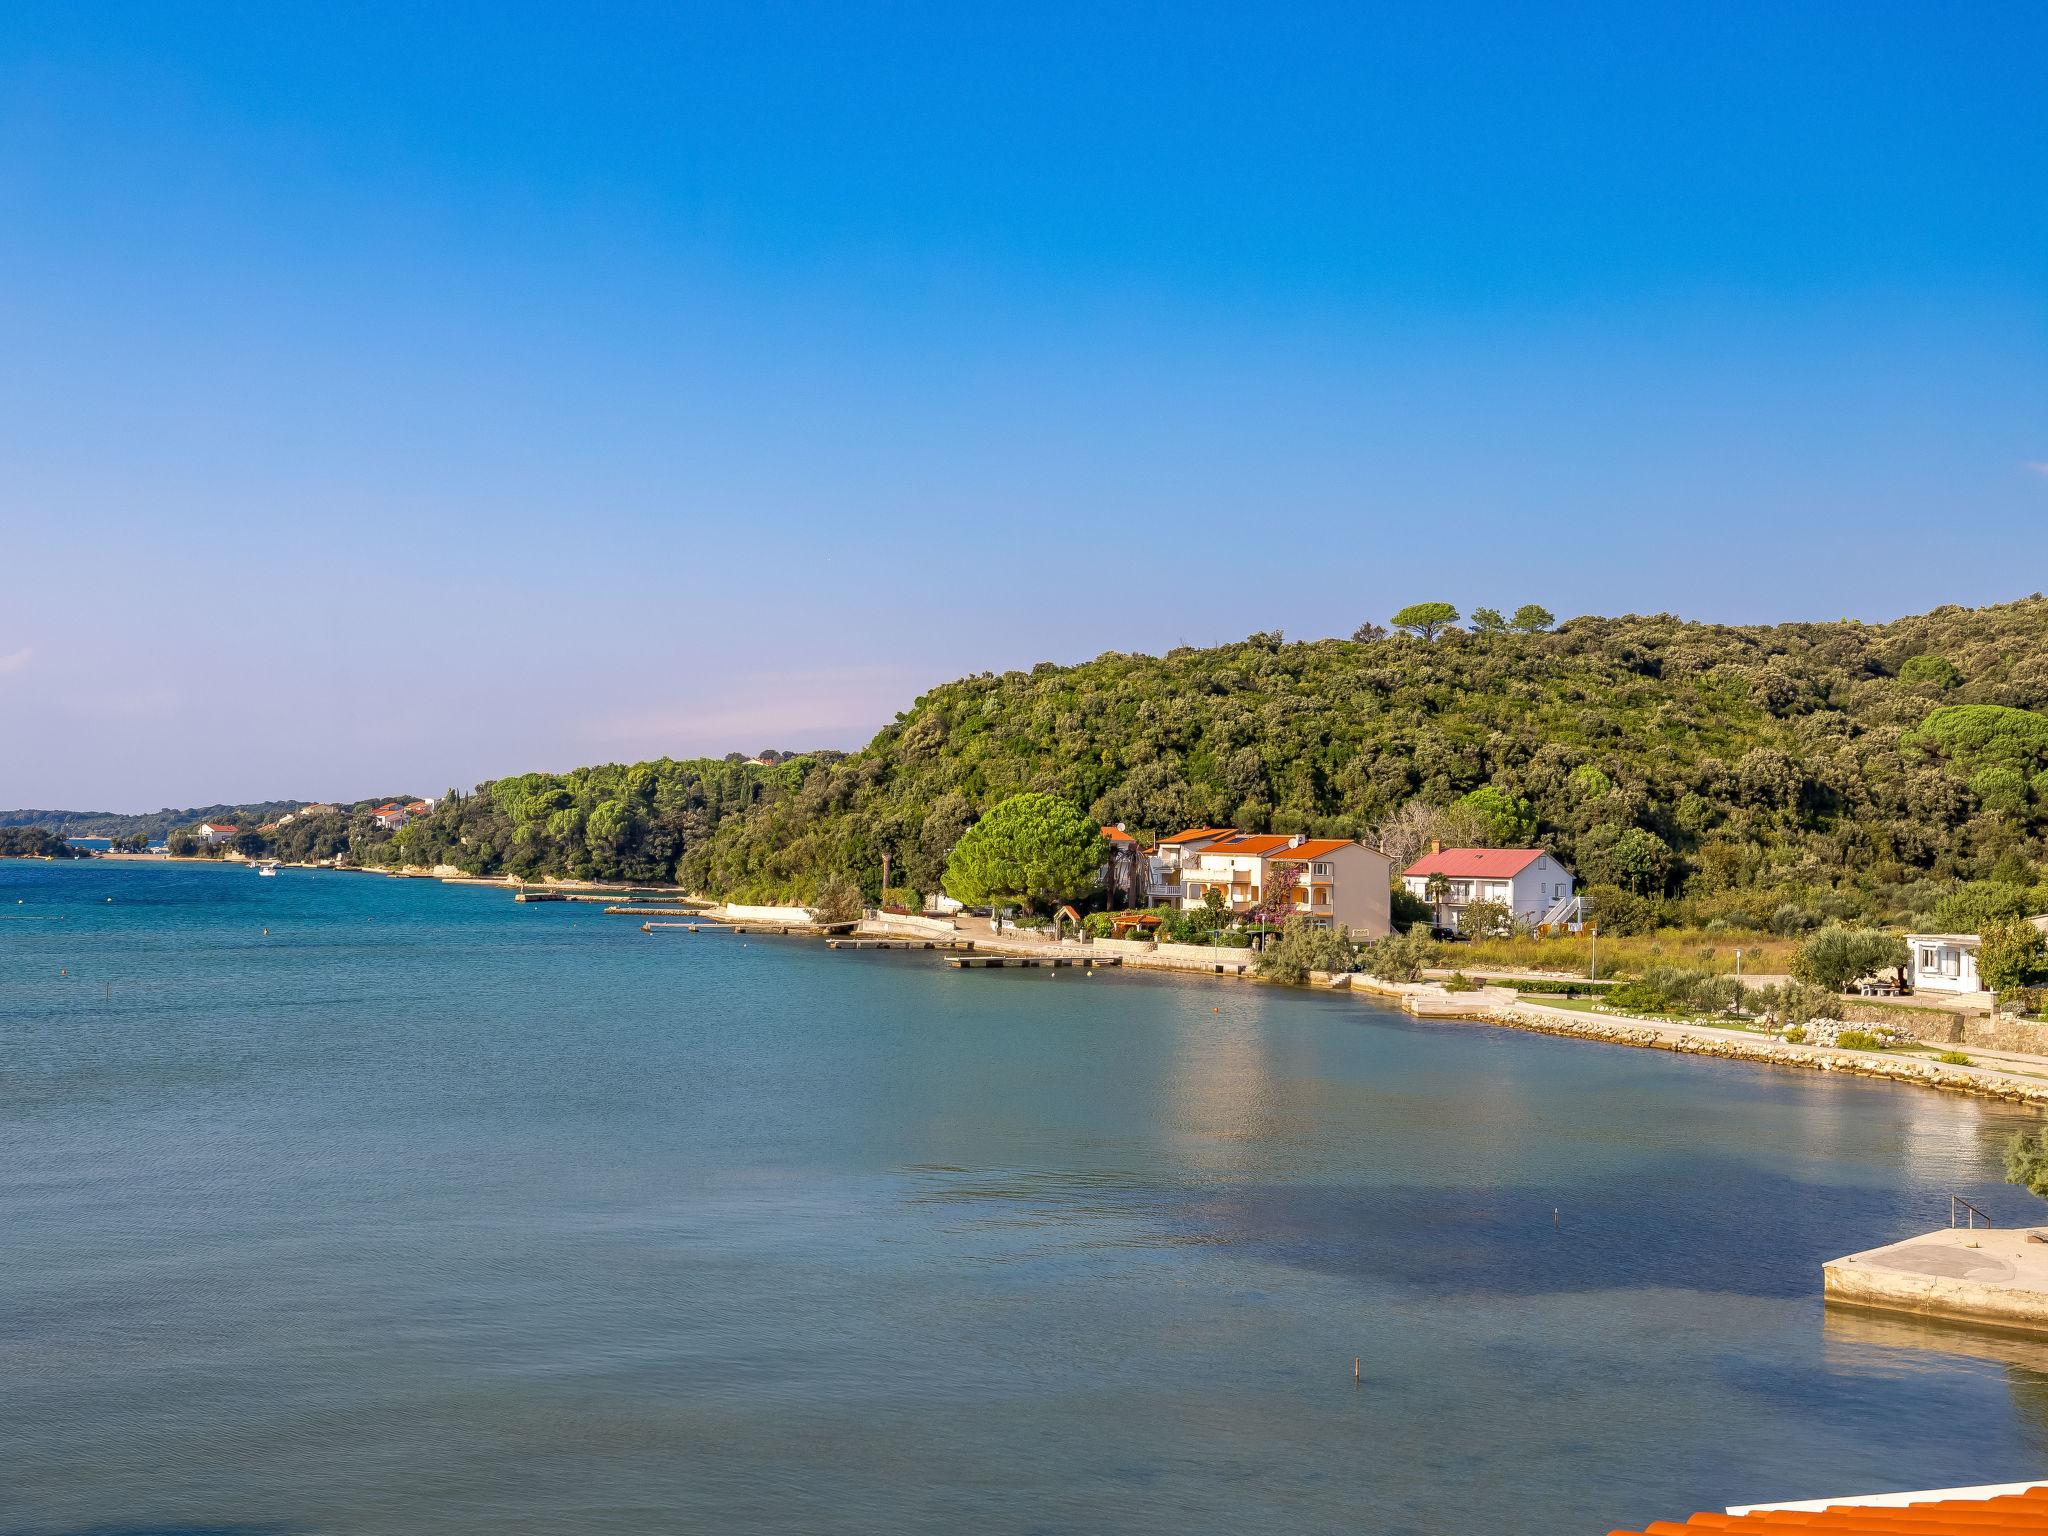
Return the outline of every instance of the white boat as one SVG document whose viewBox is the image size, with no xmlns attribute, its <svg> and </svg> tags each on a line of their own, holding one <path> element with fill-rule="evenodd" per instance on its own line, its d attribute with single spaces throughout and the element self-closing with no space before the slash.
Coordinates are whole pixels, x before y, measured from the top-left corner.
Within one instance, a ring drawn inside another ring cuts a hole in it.
<svg viewBox="0 0 2048 1536">
<path fill-rule="evenodd" d="M 259 876 L 274 877 L 278 874 L 279 865 L 274 861 L 264 861 L 256 864 L 256 871 Z"/>
</svg>

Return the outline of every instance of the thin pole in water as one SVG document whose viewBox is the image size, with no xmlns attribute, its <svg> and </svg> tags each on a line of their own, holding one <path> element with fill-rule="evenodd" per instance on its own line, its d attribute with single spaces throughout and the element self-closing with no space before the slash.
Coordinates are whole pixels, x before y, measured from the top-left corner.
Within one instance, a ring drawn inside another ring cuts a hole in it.
<svg viewBox="0 0 2048 1536">
<path fill-rule="evenodd" d="M 1354 1357 L 1354 1384 L 1357 1385 L 1361 1383 L 1361 1357 Z"/>
</svg>

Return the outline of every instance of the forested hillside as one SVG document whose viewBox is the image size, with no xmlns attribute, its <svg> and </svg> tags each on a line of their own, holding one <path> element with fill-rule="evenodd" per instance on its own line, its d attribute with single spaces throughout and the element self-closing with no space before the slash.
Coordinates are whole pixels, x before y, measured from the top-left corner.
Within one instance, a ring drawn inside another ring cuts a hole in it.
<svg viewBox="0 0 2048 1536">
<path fill-rule="evenodd" d="M 393 836 L 354 821 L 346 841 L 367 862 L 455 863 L 473 870 L 679 880 L 707 892 L 804 897 L 827 873 L 849 872 L 875 892 L 884 850 L 911 890 L 935 890 L 949 848 L 983 810 L 1022 788 L 1066 795 L 1098 817 L 1153 834 L 1199 823 L 1370 837 L 1481 790 L 1479 826 L 1542 839 L 1591 881 L 1655 917 L 1761 922 L 1787 900 L 1825 911 L 1925 912 L 1955 879 L 2038 880 L 2048 798 L 2048 599 L 1977 609 L 1946 608 L 1884 625 L 1838 622 L 1735 628 L 1662 617 L 1577 618 L 1553 630 L 1286 642 L 1277 634 L 1159 657 L 1110 653 L 1078 666 L 969 677 L 932 689 L 858 753 L 804 755 L 766 768 L 718 761 L 656 762 L 505 779 L 456 797 Z"/>
<path fill-rule="evenodd" d="M 189 827 L 205 820 L 242 825 L 258 825 L 299 809 L 304 802 L 286 800 L 236 806 L 218 805 L 135 814 L 25 809 L 0 812 L 0 827 L 36 827 L 64 837 L 101 837 L 116 839 L 139 835 L 152 842 L 162 841 L 173 828 Z"/>
</svg>

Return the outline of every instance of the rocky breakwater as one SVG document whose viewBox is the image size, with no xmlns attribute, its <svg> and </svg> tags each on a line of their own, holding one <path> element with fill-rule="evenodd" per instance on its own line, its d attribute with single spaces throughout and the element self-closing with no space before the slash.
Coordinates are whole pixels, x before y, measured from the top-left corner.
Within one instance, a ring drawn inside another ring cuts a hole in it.
<svg viewBox="0 0 2048 1536">
<path fill-rule="evenodd" d="M 1988 1067 L 1952 1065 L 1921 1057 L 1793 1043 L 1774 1037 L 1708 1027 L 1683 1025 L 1611 1015 L 1584 1015 L 1519 1001 L 1473 1014 L 1484 1022 L 1543 1033 L 1681 1053 L 1903 1082 L 2048 1107 L 2048 1080 Z"/>
</svg>

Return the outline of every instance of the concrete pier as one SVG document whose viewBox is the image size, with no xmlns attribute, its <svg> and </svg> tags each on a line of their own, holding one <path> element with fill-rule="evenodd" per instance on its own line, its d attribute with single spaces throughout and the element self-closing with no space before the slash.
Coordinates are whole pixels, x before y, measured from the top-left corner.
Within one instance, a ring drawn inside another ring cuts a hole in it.
<svg viewBox="0 0 2048 1536">
<path fill-rule="evenodd" d="M 1823 1266 L 1823 1294 L 1829 1303 L 2048 1334 L 2048 1231 L 1959 1227 L 1943 1229 L 1835 1260 Z"/>
<path fill-rule="evenodd" d="M 1048 969 L 1113 967 L 1122 965 L 1121 957 L 1088 958 L 1057 956 L 975 955 L 953 957 L 947 963 L 957 969 L 1019 968 L 1044 968 Z"/>
</svg>

